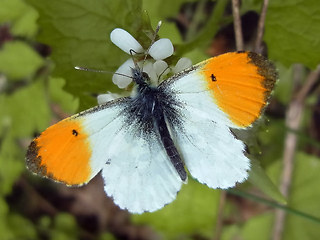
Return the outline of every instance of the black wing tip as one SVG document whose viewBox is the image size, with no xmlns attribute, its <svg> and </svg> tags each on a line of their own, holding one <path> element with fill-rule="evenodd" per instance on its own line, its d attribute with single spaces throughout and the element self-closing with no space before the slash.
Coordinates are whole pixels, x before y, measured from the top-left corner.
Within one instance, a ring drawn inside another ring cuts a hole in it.
<svg viewBox="0 0 320 240">
<path fill-rule="evenodd" d="M 257 53 L 253 52 L 248 52 L 248 56 L 251 62 L 252 63 L 256 66 L 258 67 L 258 73 L 265 78 L 264 85 L 265 88 L 270 92 L 272 91 L 276 82 L 278 78 L 278 73 L 274 64 L 265 57 Z"/>
<path fill-rule="evenodd" d="M 45 166 L 43 165 L 41 165 L 41 156 L 39 156 L 39 147 L 38 147 L 36 139 L 30 143 L 30 144 L 27 151 L 25 159 L 27 168 L 32 172 L 41 176 L 46 176 L 47 174 L 47 170 Z"/>
</svg>

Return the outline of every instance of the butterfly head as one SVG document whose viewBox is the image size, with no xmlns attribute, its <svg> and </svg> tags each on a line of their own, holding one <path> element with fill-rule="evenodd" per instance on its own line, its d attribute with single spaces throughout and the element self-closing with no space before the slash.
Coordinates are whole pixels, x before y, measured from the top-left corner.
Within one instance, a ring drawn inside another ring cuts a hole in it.
<svg viewBox="0 0 320 240">
<path fill-rule="evenodd" d="M 138 67 L 131 69 L 132 73 L 132 78 L 135 83 L 140 86 L 146 86 L 150 84 L 150 79 L 149 75 L 145 72 L 144 72 Z"/>
</svg>

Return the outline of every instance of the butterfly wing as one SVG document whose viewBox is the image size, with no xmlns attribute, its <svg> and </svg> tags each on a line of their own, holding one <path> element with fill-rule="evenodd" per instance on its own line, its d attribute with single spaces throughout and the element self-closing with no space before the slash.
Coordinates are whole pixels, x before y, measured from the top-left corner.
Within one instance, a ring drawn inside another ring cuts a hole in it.
<svg viewBox="0 0 320 240">
<path fill-rule="evenodd" d="M 107 103 L 88 110 L 63 120 L 53 125 L 43 132 L 40 136 L 33 140 L 28 149 L 26 156 L 26 165 L 31 171 L 41 176 L 45 177 L 70 185 L 81 185 L 86 183 L 96 175 L 102 168 L 107 160 L 107 158 L 103 153 L 103 148 L 107 146 L 112 139 L 112 135 L 115 131 L 115 124 L 119 128 L 117 121 L 119 115 L 123 111 L 125 99 L 121 99 Z M 110 134 L 103 137 L 100 130 L 108 131 Z"/>
<path fill-rule="evenodd" d="M 104 167 L 102 173 L 105 183 L 105 190 L 108 196 L 113 197 L 115 203 L 122 208 L 127 209 L 133 213 L 141 213 L 147 211 L 154 211 L 161 208 L 175 199 L 177 192 L 180 190 L 182 182 L 177 172 L 171 163 L 159 138 L 155 133 L 151 132 L 146 136 L 140 136 L 135 134 L 136 130 L 134 124 L 129 127 L 124 128 L 119 131 L 113 140 L 106 154 L 109 158 L 109 162 Z"/>
<path fill-rule="evenodd" d="M 236 139 L 227 126 L 214 121 L 200 118 L 194 115 L 193 111 L 185 110 L 183 112 L 183 125 L 172 129 L 172 136 L 191 175 L 200 182 L 207 185 L 212 188 L 221 188 L 223 189 L 233 187 L 237 182 L 242 183 L 248 176 L 248 171 L 250 168 L 250 164 L 249 160 L 244 154 L 245 145 L 241 141 Z"/>
<path fill-rule="evenodd" d="M 145 211 L 154 211 L 174 200 L 181 186 L 182 182 L 177 172 L 171 163 L 159 138 L 154 130 L 146 134 L 140 134 L 139 127 L 135 124 L 130 123 L 126 117 L 128 113 L 128 102 L 131 98 L 123 98 L 88 110 L 64 120 L 50 127 L 31 143 L 27 152 L 26 159 L 27 167 L 36 174 L 70 185 L 81 185 L 86 183 L 102 169 L 102 175 L 104 179 L 106 194 L 114 199 L 115 203 L 121 207 L 135 213 L 141 213 Z"/>
<path fill-rule="evenodd" d="M 252 52 L 232 52 L 215 57 L 202 62 L 172 77 L 160 85 L 160 88 L 170 89 L 184 103 L 197 114 L 201 116 L 221 123 L 233 128 L 245 128 L 251 126 L 261 115 L 276 81 L 277 77 L 277 73 L 273 64 L 262 56 Z"/>
<path fill-rule="evenodd" d="M 181 126 L 170 124 L 172 136 L 178 147 L 190 174 L 195 178 L 213 188 L 225 188 L 232 187 L 238 182 L 242 182 L 247 178 L 250 165 L 249 160 L 244 153 L 244 144 L 235 138 L 229 128 L 247 128 L 260 116 L 275 82 L 277 76 L 274 66 L 263 57 L 257 54 L 248 52 L 240 52 L 236 53 L 227 53 L 200 63 L 169 79 L 158 87 L 174 96 L 180 104 L 179 110 L 181 117 Z"/>
</svg>

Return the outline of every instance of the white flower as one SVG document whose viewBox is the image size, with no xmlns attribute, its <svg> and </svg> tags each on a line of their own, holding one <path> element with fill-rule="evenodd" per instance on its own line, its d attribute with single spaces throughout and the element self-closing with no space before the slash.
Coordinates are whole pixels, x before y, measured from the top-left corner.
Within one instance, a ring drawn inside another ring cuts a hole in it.
<svg viewBox="0 0 320 240">
<path fill-rule="evenodd" d="M 130 50 L 131 50 L 135 51 L 132 53 L 143 53 L 144 51 L 143 47 L 140 44 L 132 35 L 123 29 L 119 28 L 116 28 L 111 32 L 110 37 L 111 41 L 122 50 L 127 53 L 130 54 Z"/>
<path fill-rule="evenodd" d="M 125 88 L 130 84 L 132 80 L 129 76 L 133 75 L 131 69 L 134 68 L 134 63 L 132 59 L 133 58 L 130 58 L 119 67 L 115 72 L 123 75 L 114 74 L 112 77 L 112 80 L 114 84 L 115 84 L 120 88 Z M 129 77 L 126 77 L 127 76 Z"/>
<path fill-rule="evenodd" d="M 184 58 L 180 58 L 177 63 L 176 65 L 172 70 L 174 74 L 175 72 L 175 74 L 180 72 L 192 66 L 192 62 L 189 58 L 183 57 Z"/>
<path fill-rule="evenodd" d="M 181 58 L 173 68 L 170 68 L 164 60 L 172 55 L 174 51 L 174 48 L 172 43 L 169 39 L 165 38 L 160 39 L 156 41 L 152 44 L 148 50 L 145 50 L 139 42 L 129 33 L 123 29 L 117 28 L 111 32 L 110 37 L 111 41 L 122 50 L 128 54 L 133 55 L 133 56 L 138 54 L 142 56 L 140 61 L 136 63 L 141 69 L 149 75 L 152 84 L 157 85 L 169 74 L 174 74 L 179 72 L 187 68 L 192 66 L 191 60 L 187 58 Z M 121 65 L 116 71 L 112 78 L 113 83 L 114 83 L 120 88 L 126 88 L 132 81 L 132 69 L 136 67 L 132 56 Z M 148 58 L 146 61 L 145 54 L 151 55 L 152 59 Z M 158 26 L 158 31 L 161 24 L 161 21 Z"/>
<path fill-rule="evenodd" d="M 116 28 L 111 32 L 110 37 L 111 41 L 122 50 L 128 54 L 133 54 L 131 55 L 140 54 L 149 54 L 155 61 L 164 59 L 172 55 L 174 50 L 173 45 L 170 40 L 166 38 L 160 39 L 154 42 L 147 53 L 145 49 L 141 45 L 131 34 L 124 30 L 119 28 Z M 132 76 L 131 68 L 135 65 L 131 57 L 114 72 L 120 74 L 114 74 L 112 78 L 113 82 L 120 88 L 125 88 L 131 83 L 132 79 L 123 75 Z M 151 64 L 154 64 L 148 60 L 144 62 L 144 66 L 142 66 L 141 60 L 138 64 L 150 77 L 153 82 L 158 80 L 157 77 L 157 73 Z"/>
<path fill-rule="evenodd" d="M 172 55 L 174 51 L 174 48 L 171 41 L 169 39 L 165 38 L 161 39 L 160 39 L 153 43 L 150 48 L 148 53 L 153 59 L 157 60 L 161 60 L 166 58 Z"/>
<path fill-rule="evenodd" d="M 99 105 L 101 105 L 107 102 L 111 101 L 120 97 L 120 95 L 118 94 L 113 93 L 109 92 L 105 94 L 101 94 L 97 96 L 97 100 Z"/>
</svg>

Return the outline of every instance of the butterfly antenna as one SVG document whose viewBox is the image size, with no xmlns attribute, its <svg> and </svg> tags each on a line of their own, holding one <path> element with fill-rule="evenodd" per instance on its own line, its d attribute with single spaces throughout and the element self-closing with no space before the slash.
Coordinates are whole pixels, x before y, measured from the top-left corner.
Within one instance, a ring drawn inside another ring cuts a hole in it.
<svg viewBox="0 0 320 240">
<path fill-rule="evenodd" d="M 160 79 L 165 72 L 169 69 L 169 66 L 167 66 L 161 73 L 158 77 L 158 84 L 160 81 Z"/>
<path fill-rule="evenodd" d="M 150 44 L 145 54 L 144 61 L 143 59 L 143 63 L 142 67 L 143 66 L 146 60 L 148 54 L 151 47 L 154 43 L 155 41 L 161 26 L 162 22 L 163 21 L 159 21 L 155 31 L 154 35 Z"/>
<path fill-rule="evenodd" d="M 130 76 L 123 74 L 115 72 L 108 71 L 104 70 L 94 69 L 87 68 L 85 67 L 75 66 L 74 68 L 77 70 L 79 70 L 93 72 L 103 73 L 114 74 L 121 76 L 128 77 L 126 78 L 131 78 L 132 80 L 132 76 Z"/>
<path fill-rule="evenodd" d="M 133 55 L 133 54 L 137 54 L 137 52 L 132 49 L 129 50 L 129 51 L 134 64 L 136 69 L 139 69 L 139 67 L 136 60 L 135 59 Z"/>
</svg>

